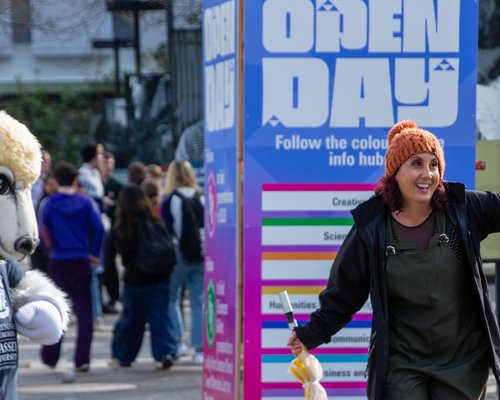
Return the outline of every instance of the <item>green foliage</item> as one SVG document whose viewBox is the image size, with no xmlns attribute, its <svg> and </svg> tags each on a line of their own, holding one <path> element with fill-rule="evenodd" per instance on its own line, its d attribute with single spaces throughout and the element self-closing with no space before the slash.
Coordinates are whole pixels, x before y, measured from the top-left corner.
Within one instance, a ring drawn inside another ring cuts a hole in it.
<svg viewBox="0 0 500 400">
<path fill-rule="evenodd" d="M 169 72 L 170 68 L 169 67 L 169 57 L 167 49 L 167 46 L 165 42 L 163 42 L 152 52 L 152 56 L 156 63 L 159 68 L 164 72 Z"/>
<path fill-rule="evenodd" d="M 16 96 L 4 102 L 3 107 L 8 113 L 26 125 L 38 139 L 42 145 L 52 156 L 54 161 L 64 160 L 78 164 L 80 160 L 79 152 L 82 145 L 89 141 L 89 119 L 94 106 L 101 104 L 95 100 L 95 91 L 82 91 L 81 87 L 77 89 L 66 87 L 54 94 L 44 87 L 29 88 L 19 82 Z"/>
</svg>

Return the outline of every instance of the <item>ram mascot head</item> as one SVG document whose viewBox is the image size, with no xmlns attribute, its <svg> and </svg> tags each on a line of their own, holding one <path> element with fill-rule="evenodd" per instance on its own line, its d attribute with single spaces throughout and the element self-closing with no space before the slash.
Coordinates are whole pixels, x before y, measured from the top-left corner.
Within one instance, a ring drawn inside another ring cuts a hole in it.
<svg viewBox="0 0 500 400">
<path fill-rule="evenodd" d="M 37 222 L 31 196 L 31 187 L 40 174 L 42 160 L 41 147 L 38 141 L 23 124 L 13 118 L 4 111 L 0 111 L 0 242 L 0 258 L 8 260 L 18 260 L 32 253 L 35 249 L 39 240 L 38 235 Z"/>
</svg>

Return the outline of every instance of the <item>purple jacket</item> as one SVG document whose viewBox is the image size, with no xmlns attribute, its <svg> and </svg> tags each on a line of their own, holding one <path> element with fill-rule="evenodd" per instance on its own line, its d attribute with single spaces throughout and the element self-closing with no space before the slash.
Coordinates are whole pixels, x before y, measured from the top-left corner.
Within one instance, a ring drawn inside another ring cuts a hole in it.
<svg viewBox="0 0 500 400">
<path fill-rule="evenodd" d="M 48 197 L 42 207 L 41 214 L 41 229 L 45 243 L 50 249 L 49 257 L 53 259 L 75 259 L 86 258 L 90 255 L 100 257 L 102 243 L 104 234 L 104 227 L 96 205 L 91 199 L 79 193 L 69 194 L 58 193 Z"/>
</svg>

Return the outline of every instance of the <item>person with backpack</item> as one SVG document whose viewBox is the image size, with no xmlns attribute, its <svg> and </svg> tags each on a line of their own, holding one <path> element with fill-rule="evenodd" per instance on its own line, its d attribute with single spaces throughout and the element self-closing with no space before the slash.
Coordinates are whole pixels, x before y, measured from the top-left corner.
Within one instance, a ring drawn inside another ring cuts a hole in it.
<svg viewBox="0 0 500 400">
<path fill-rule="evenodd" d="M 120 191 L 117 205 L 116 222 L 106 240 L 105 247 L 106 263 L 115 263 L 116 255 L 120 254 L 124 268 L 122 300 L 122 311 L 114 327 L 111 347 L 112 355 L 111 366 L 131 367 L 140 351 L 146 326 L 149 323 L 152 354 L 157 363 L 157 369 L 167 370 L 174 364 L 177 348 L 176 341 L 172 334 L 173 330 L 171 319 L 166 306 L 169 300 L 170 275 L 175 264 L 175 255 L 171 236 L 165 227 L 160 217 L 155 215 L 147 204 L 141 188 L 135 184 L 129 184 Z"/>
<path fill-rule="evenodd" d="M 204 197 L 197 183 L 193 169 L 189 161 L 183 160 L 175 160 L 169 165 L 166 184 L 167 196 L 161 206 L 161 213 L 168 230 L 172 232 L 177 261 L 170 280 L 169 312 L 173 320 L 174 331 L 179 344 L 177 354 L 182 355 L 187 352 L 186 345 L 183 339 L 184 333 L 184 326 L 183 315 L 181 311 L 181 294 L 184 284 L 189 293 L 191 312 L 191 323 L 190 338 L 191 346 L 194 350 L 193 363 L 199 365 L 203 364 L 202 315 L 204 272 Z"/>
</svg>

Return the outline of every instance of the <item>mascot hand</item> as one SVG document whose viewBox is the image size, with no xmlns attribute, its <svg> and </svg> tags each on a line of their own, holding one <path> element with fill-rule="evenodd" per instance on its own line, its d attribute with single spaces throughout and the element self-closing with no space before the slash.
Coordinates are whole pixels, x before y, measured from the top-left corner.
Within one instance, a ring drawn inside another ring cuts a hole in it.
<svg viewBox="0 0 500 400">
<path fill-rule="evenodd" d="M 57 343 L 61 337 L 63 332 L 63 325 L 61 315 L 59 311 L 53 304 L 48 301 L 42 300 L 37 300 L 26 304 L 19 308 L 15 316 L 18 332 L 22 335 L 32 340 L 44 345 L 49 345 Z"/>
</svg>

